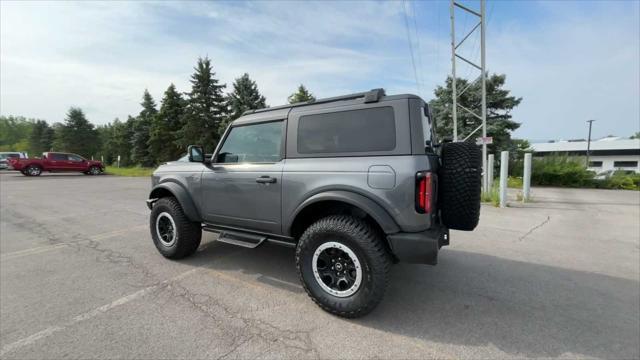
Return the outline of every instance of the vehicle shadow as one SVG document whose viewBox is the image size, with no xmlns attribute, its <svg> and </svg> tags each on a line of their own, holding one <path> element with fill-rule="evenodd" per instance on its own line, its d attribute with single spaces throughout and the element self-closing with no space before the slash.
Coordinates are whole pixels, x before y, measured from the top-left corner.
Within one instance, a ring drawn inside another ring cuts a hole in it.
<svg viewBox="0 0 640 360">
<path fill-rule="evenodd" d="M 361 319 L 347 320 L 336 318 L 336 321 L 348 321 L 380 330 L 431 342 L 469 347 L 494 347 L 513 357 L 554 357 L 562 355 L 572 357 L 639 358 L 640 320 L 638 310 L 640 306 L 640 289 L 637 281 L 507 259 L 476 253 L 447 249 L 441 253 L 438 267 L 399 264 L 392 267 L 388 290 L 382 303 L 370 314 Z M 214 269 L 241 271 L 248 274 L 259 274 L 265 284 L 298 293 L 303 291 L 299 284 L 294 261 L 294 250 L 267 244 L 255 249 L 246 249 L 214 242 L 210 244 L 195 257 L 185 262 Z"/>
</svg>

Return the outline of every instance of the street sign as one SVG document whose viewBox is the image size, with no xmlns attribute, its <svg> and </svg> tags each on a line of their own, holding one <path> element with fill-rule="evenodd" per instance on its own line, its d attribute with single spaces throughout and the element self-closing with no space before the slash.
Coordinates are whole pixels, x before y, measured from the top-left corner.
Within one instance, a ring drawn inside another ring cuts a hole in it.
<svg viewBox="0 0 640 360">
<path fill-rule="evenodd" d="M 480 138 L 476 138 L 476 144 L 478 145 L 487 144 L 492 144 L 493 142 L 493 138 L 491 137 L 478 137 Z"/>
</svg>

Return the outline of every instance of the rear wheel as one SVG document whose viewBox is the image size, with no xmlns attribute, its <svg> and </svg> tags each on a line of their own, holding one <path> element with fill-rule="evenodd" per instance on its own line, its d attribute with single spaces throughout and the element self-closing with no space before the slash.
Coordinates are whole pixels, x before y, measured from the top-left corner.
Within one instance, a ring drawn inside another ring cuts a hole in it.
<svg viewBox="0 0 640 360">
<path fill-rule="evenodd" d="M 201 241 L 202 232 L 200 223 L 190 221 L 186 216 L 177 200 L 172 197 L 166 197 L 157 201 L 153 206 L 150 218 L 150 229 L 154 244 L 160 253 L 167 258 L 178 259 L 191 255 L 196 251 Z"/>
<path fill-rule="evenodd" d="M 30 165 L 25 171 L 27 176 L 37 176 L 41 175 L 42 171 L 41 167 L 40 167 L 36 165 Z"/>
<path fill-rule="evenodd" d="M 373 310 L 382 299 L 387 285 L 387 274 L 392 261 L 384 246 L 381 236 L 365 220 L 345 215 L 334 215 L 320 220 L 310 226 L 301 237 L 296 250 L 296 264 L 300 278 L 308 295 L 324 310 L 339 316 L 353 318 L 362 316 Z"/>
</svg>

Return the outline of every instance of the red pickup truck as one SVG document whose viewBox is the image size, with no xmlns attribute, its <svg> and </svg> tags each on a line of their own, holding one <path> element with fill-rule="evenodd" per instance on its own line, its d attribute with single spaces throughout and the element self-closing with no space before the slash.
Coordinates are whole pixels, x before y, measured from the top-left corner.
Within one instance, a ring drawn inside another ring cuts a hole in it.
<svg viewBox="0 0 640 360">
<path fill-rule="evenodd" d="M 44 152 L 41 159 L 33 158 L 26 159 L 22 158 L 14 158 L 8 159 L 8 163 L 9 169 L 17 170 L 26 176 L 39 176 L 43 171 L 56 172 L 81 172 L 90 175 L 100 175 L 104 170 L 104 165 L 99 161 L 88 160 L 76 154 L 53 152 Z"/>
</svg>

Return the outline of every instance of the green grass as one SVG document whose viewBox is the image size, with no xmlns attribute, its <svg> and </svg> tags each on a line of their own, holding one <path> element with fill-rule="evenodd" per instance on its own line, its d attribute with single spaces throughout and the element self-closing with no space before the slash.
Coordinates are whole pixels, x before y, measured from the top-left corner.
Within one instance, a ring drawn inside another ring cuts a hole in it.
<svg viewBox="0 0 640 360">
<path fill-rule="evenodd" d="M 481 197 L 481 202 L 490 203 L 492 203 L 494 206 L 498 207 L 500 203 L 499 186 L 499 185 L 498 181 L 494 181 L 493 185 L 488 192 L 482 192 Z"/>
<path fill-rule="evenodd" d="M 155 169 L 154 168 L 132 167 L 106 167 L 105 174 L 117 176 L 134 177 L 148 177 L 152 174 Z"/>
<path fill-rule="evenodd" d="M 523 186 L 523 181 L 522 177 L 513 177 L 509 176 L 507 179 L 507 187 L 510 188 L 522 188 Z"/>
</svg>

